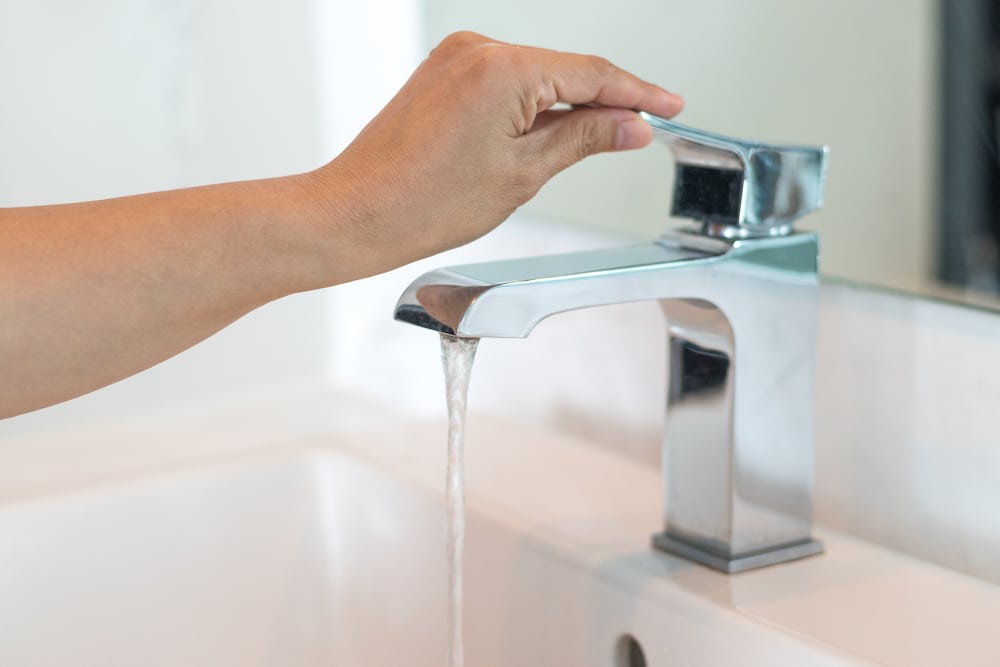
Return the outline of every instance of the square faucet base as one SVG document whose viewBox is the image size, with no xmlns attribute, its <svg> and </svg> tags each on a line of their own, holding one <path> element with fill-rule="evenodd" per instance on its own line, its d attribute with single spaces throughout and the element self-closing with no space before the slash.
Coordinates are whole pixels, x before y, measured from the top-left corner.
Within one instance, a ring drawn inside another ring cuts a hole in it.
<svg viewBox="0 0 1000 667">
<path fill-rule="evenodd" d="M 656 548 L 706 566 L 721 572 L 731 574 L 803 558 L 822 553 L 824 549 L 821 542 L 811 538 L 805 541 L 788 545 L 771 550 L 733 558 L 726 558 L 670 536 L 664 532 L 653 535 L 652 542 Z"/>
</svg>

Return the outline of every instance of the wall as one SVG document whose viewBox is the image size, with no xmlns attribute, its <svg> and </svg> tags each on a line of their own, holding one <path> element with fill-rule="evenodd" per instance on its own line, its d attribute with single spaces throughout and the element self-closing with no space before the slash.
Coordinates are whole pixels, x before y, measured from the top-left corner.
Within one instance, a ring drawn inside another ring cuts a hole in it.
<svg viewBox="0 0 1000 667">
<path fill-rule="evenodd" d="M 307 0 L 292 0 L 284 5 L 258 0 L 233 5 L 222 1 L 103 0 L 81 3 L 59 0 L 43 0 L 31 3 L 5 3 L 0 10 L 0 86 L 4 92 L 0 138 L 5 154 L 0 169 L 0 199 L 4 205 L 47 203 L 104 197 L 215 181 L 268 176 L 301 170 L 317 164 L 321 157 L 313 140 L 318 127 L 315 86 L 316 67 L 310 41 L 301 38 L 309 32 L 311 9 Z"/>
<path fill-rule="evenodd" d="M 896 0 L 876 3 L 854 0 L 840 2 L 768 0 L 624 0 L 614 3 L 580 0 L 471 3 L 458 0 L 425 0 L 425 21 L 428 46 L 455 29 L 472 29 L 503 40 L 567 50 L 595 53 L 684 95 L 688 104 L 680 122 L 734 136 L 782 143 L 829 144 L 832 150 L 825 210 L 808 218 L 807 227 L 823 230 L 823 271 L 912 289 L 925 283 L 931 261 L 935 108 L 935 3 L 931 0 Z M 541 217 L 624 231 L 647 237 L 661 230 L 669 210 L 670 154 L 659 146 L 639 154 L 594 157 L 559 176 L 524 210 Z"/>
</svg>

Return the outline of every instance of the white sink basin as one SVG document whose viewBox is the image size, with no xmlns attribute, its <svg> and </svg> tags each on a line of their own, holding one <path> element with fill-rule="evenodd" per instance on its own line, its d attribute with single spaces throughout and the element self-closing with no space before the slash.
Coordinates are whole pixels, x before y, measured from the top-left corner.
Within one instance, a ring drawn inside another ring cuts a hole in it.
<svg viewBox="0 0 1000 667">
<path fill-rule="evenodd" d="M 296 400 L 284 406 L 247 406 L 205 421 L 165 419 L 130 432 L 58 443 L 27 442 L 3 448 L 0 481 L 0 666 L 204 666 L 395 665 L 437 667 L 445 663 L 447 610 L 443 502 L 444 423 L 390 423 L 381 428 L 332 428 L 330 423 L 378 424 L 377 411 L 343 420 Z M 821 557 L 728 577 L 649 549 L 648 536 L 659 524 L 661 489 L 657 471 L 578 441 L 476 417 L 469 425 L 466 647 L 467 665 L 489 666 L 627 667 L 621 648 L 623 635 L 636 638 L 650 667 L 674 665 L 998 664 L 1000 639 L 992 629 L 1000 613 L 997 587 L 821 530 L 829 551 Z"/>
</svg>

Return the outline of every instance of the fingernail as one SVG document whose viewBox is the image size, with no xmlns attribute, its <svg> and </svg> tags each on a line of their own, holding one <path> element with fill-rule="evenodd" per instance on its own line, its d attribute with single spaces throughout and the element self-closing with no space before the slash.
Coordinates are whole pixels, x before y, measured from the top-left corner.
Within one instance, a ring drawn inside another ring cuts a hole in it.
<svg viewBox="0 0 1000 667">
<path fill-rule="evenodd" d="M 643 147 L 648 143 L 650 131 L 648 125 L 637 116 L 619 123 L 616 133 L 615 146 L 615 150 L 624 150 Z"/>
</svg>

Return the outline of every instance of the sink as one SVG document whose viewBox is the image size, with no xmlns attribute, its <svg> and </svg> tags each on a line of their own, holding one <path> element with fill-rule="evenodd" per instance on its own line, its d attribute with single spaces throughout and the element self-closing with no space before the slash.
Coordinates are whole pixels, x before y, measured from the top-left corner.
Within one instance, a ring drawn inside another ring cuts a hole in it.
<svg viewBox="0 0 1000 667">
<path fill-rule="evenodd" d="M 444 662 L 447 632 L 444 485 L 444 421 L 395 417 L 383 406 L 360 407 L 349 398 L 326 390 L 302 397 L 239 404 L 211 413 L 163 414 L 123 428 L 36 435 L 0 449 L 0 664 L 33 667 L 64 665 L 226 666 L 405 665 L 436 667 Z M 1000 615 L 1000 589 L 987 583 L 830 531 L 818 530 L 829 551 L 823 556 L 729 577 L 651 549 L 647 540 L 659 522 L 660 475 L 654 468 L 585 441 L 485 415 L 472 415 L 467 432 L 468 514 L 466 565 L 466 657 L 471 666 L 631 667 L 625 646 L 639 646 L 649 667 L 680 665 L 998 664 L 1000 644 L 992 625 Z"/>
</svg>

